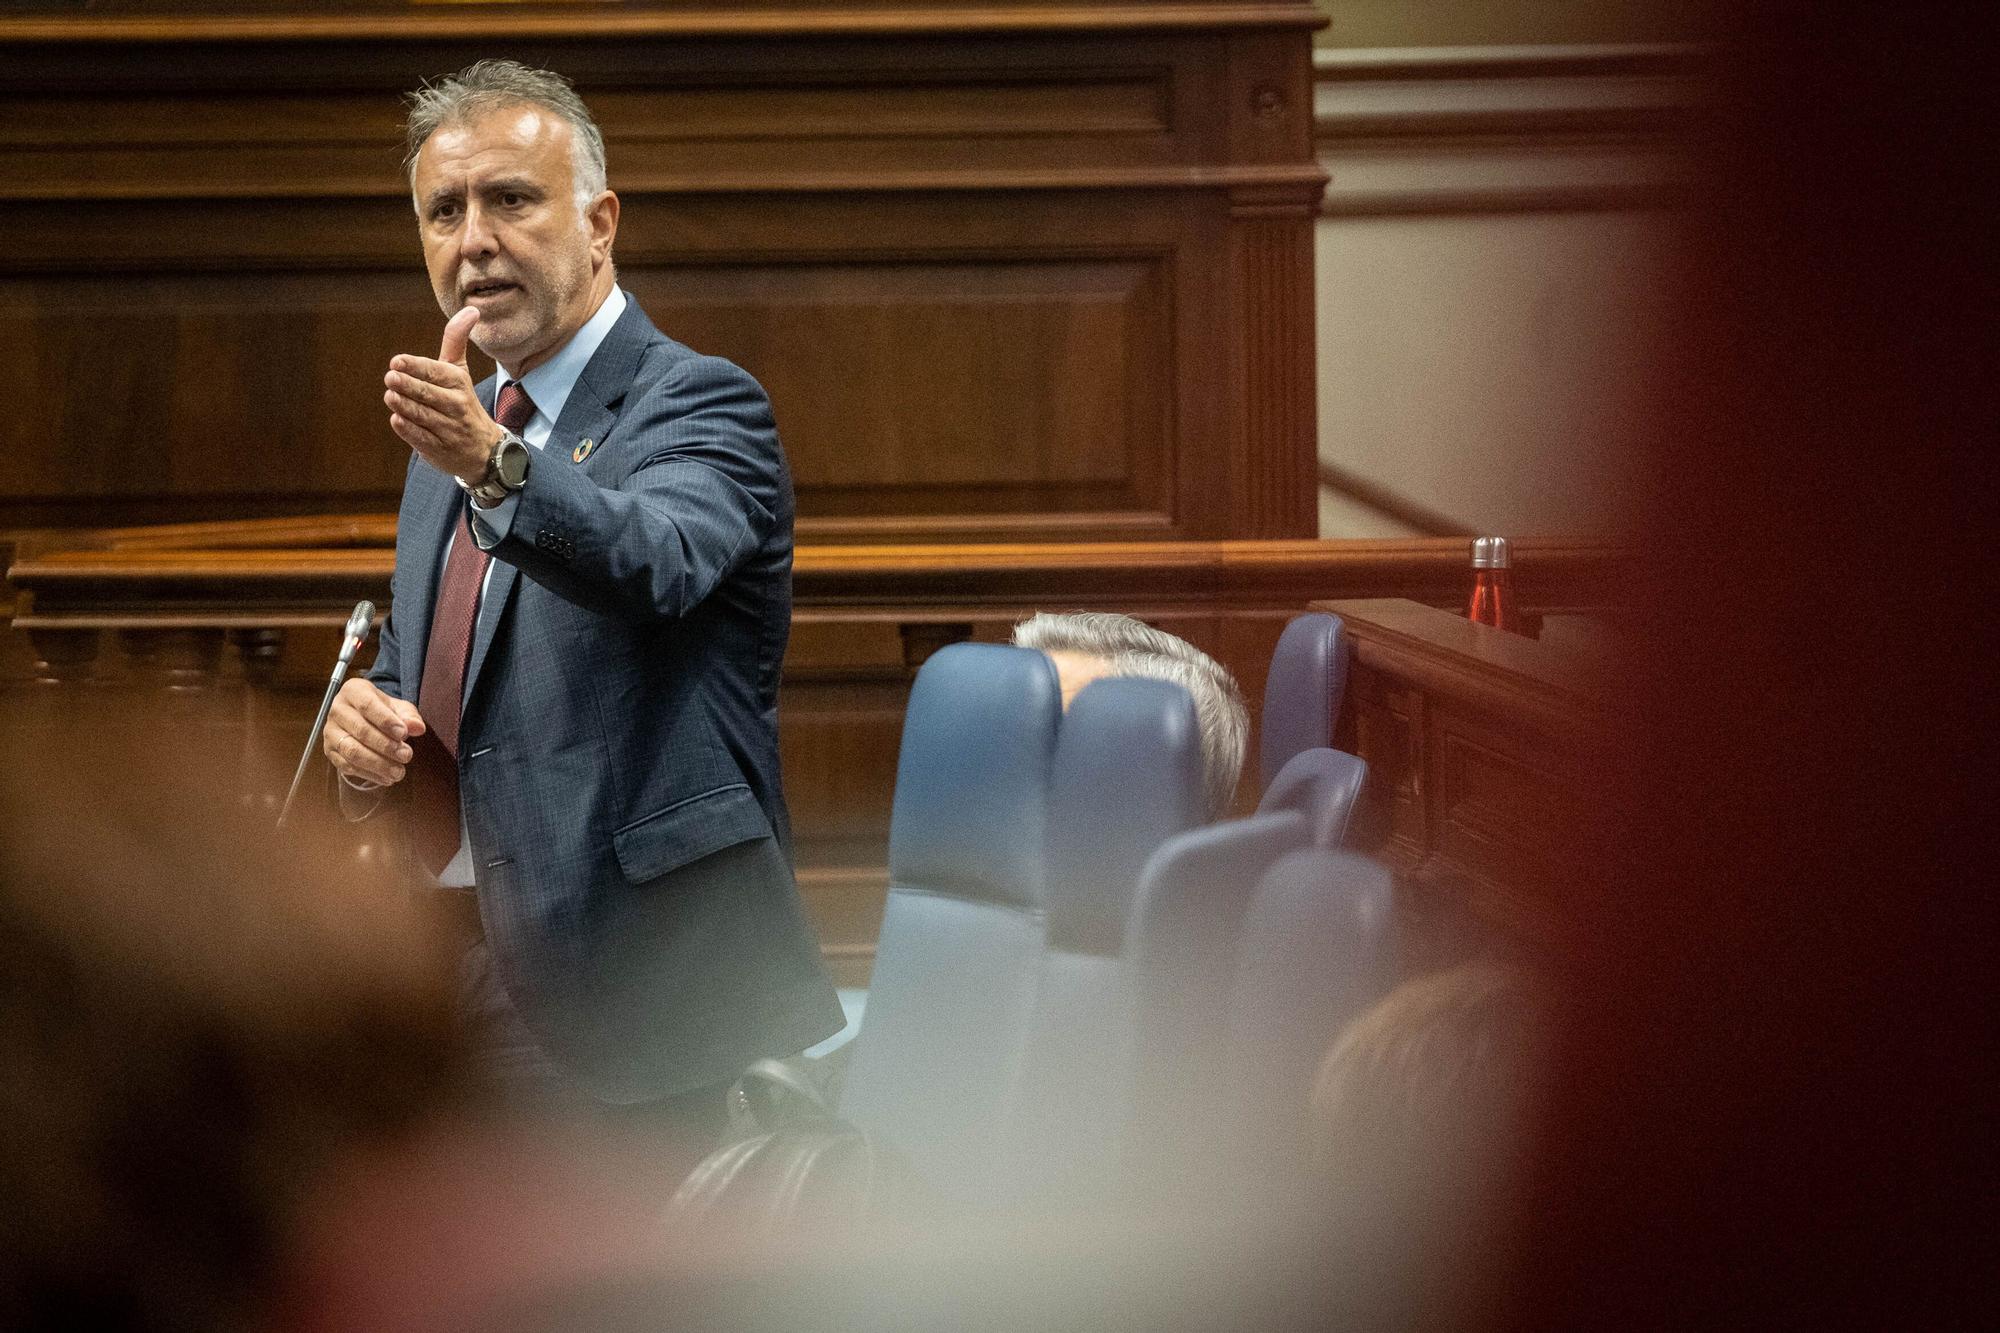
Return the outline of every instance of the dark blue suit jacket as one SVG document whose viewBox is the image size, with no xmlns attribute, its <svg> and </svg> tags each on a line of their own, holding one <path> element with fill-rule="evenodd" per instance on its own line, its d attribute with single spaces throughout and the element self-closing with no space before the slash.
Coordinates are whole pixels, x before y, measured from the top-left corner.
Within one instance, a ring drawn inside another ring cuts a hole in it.
<svg viewBox="0 0 2000 1333">
<path fill-rule="evenodd" d="M 545 448 L 535 457 L 508 535 L 497 546 L 466 674 L 460 740 L 461 795 L 486 936 L 507 993 L 547 1049 L 606 1101 L 656 1098 L 733 1076 L 756 1056 L 790 1054 L 838 1030 L 842 1019 L 794 884 L 777 746 L 776 699 L 789 626 L 794 494 L 765 393 L 745 371 L 665 338 L 631 301 L 579 377 Z M 416 695 L 445 542 L 465 502 L 452 478 L 413 456 L 400 511 L 391 611 L 371 678 L 403 699 Z"/>
</svg>

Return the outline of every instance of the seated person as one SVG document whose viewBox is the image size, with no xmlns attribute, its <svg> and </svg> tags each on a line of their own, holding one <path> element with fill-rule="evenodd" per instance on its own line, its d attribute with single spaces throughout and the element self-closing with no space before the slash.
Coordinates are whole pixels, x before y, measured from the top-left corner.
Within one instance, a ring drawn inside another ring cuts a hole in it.
<svg viewBox="0 0 2000 1333">
<path fill-rule="evenodd" d="M 1123 614 L 1100 612 L 1040 613 L 1014 627 L 1013 644 L 1045 653 L 1057 667 L 1065 709 L 1083 686 L 1103 677 L 1154 678 L 1183 686 L 1193 698 L 1201 737 L 1205 792 L 1210 819 L 1226 815 L 1242 768 L 1247 745 L 1248 717 L 1242 693 L 1234 680 L 1220 664 L 1188 642 Z"/>
<path fill-rule="evenodd" d="M 1476 963 L 1420 976 L 1402 984 L 1351 1024 L 1325 1055 L 1311 1097 L 1314 1171 L 1339 1269 L 1356 1282 L 1359 1299 L 1385 1324 L 1455 1327 L 1481 1302 L 1496 1238 L 1504 1232 L 1529 1134 L 1552 1006 L 1532 977 L 1516 968 Z"/>
</svg>

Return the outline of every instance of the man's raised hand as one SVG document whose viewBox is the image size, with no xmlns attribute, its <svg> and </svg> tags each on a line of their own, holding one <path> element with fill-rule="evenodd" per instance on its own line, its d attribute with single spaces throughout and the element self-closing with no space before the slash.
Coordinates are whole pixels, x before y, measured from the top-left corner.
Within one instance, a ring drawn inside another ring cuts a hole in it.
<svg viewBox="0 0 2000 1333">
<path fill-rule="evenodd" d="M 467 362 L 467 343 L 480 314 L 477 308 L 468 306 L 457 312 L 446 325 L 437 360 L 404 354 L 393 357 L 384 380 L 392 430 L 407 444 L 438 469 L 474 484 L 481 480 L 502 430 L 478 400 Z"/>
</svg>

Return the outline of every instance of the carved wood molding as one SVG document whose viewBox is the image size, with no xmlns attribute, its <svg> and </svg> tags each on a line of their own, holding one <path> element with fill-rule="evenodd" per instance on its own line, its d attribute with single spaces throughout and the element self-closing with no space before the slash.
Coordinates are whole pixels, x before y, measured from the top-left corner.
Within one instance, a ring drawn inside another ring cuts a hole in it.
<svg viewBox="0 0 2000 1333">
<path fill-rule="evenodd" d="M 1684 133 L 1702 102 L 1702 77 L 1707 60 L 1700 48 L 1677 45 L 1579 46 L 1320 50 L 1314 54 L 1316 136 L 1349 144 L 1375 140 L 1592 135 L 1647 136 Z"/>
<path fill-rule="evenodd" d="M 1569 46 L 1327 51 L 1315 52 L 1315 142 L 1335 180 L 1321 211 L 1336 216 L 1611 210 L 1666 206 L 1685 197 L 1691 169 L 1684 155 L 1701 131 L 1708 59 L 1698 47 L 1660 46 Z"/>
<path fill-rule="evenodd" d="M 781 171 L 684 173 L 621 168 L 617 191 L 626 199 L 655 195 L 832 194 L 957 191 L 987 192 L 1146 190 L 1225 190 L 1236 196 L 1255 190 L 1274 190 L 1281 202 L 1240 206 L 1239 216 L 1273 212 L 1309 215 L 1329 177 L 1321 166 L 1190 164 L 1135 167 L 1095 167 L 998 170 L 993 168 Z M 339 175 L 286 181 L 280 191 L 266 183 L 209 179 L 154 181 L 138 194 L 128 182 L 72 178 L 58 189 L 17 180 L 0 182 L 0 201 L 60 201 L 72 206 L 91 200 L 171 201 L 297 199 L 405 199 L 399 179 L 378 170 L 365 177 Z M 379 266 L 382 255 L 325 256 L 313 265 L 321 269 Z M 29 271 L 38 267 L 28 255 L 10 258 L 7 269 Z M 155 266 L 157 261 L 127 256 L 124 262 Z M 368 145 L 368 151 L 380 157 L 380 145 Z"/>
<path fill-rule="evenodd" d="M 1051 30 L 1137 32 L 1227 28 L 1317 30 L 1327 19 L 1307 3 L 1198 4 L 1003 5 L 877 9 L 772 4 L 754 8 L 674 8 L 609 11 L 576 7 L 526 14 L 506 6 L 461 4 L 442 11 L 165 16 L 128 14 L 0 18 L 0 43 L 331 42 L 364 40 L 472 42 L 505 39 L 571 39 L 579 37 L 638 37 L 883 36 L 1037 32 Z"/>
</svg>

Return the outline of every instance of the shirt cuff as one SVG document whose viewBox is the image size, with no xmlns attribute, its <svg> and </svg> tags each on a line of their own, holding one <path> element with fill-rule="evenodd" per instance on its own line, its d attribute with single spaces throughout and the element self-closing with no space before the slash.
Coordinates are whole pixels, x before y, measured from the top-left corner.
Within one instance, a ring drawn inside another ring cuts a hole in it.
<svg viewBox="0 0 2000 1333">
<path fill-rule="evenodd" d="M 471 526 L 475 544 L 483 551 L 490 551 L 506 538 L 511 529 L 515 513 L 519 505 L 520 497 L 517 491 L 508 495 L 490 508 L 482 508 L 475 502 L 470 507 L 472 518 Z"/>
</svg>

